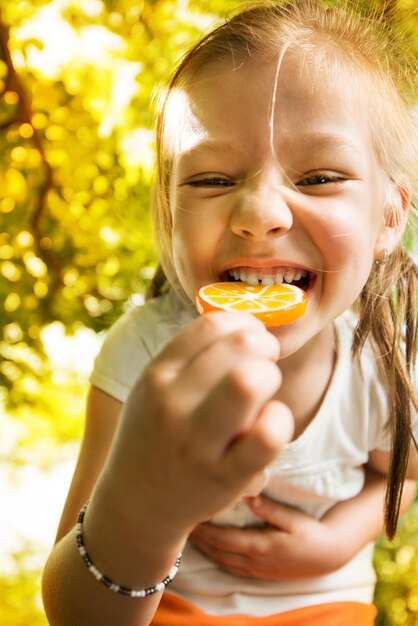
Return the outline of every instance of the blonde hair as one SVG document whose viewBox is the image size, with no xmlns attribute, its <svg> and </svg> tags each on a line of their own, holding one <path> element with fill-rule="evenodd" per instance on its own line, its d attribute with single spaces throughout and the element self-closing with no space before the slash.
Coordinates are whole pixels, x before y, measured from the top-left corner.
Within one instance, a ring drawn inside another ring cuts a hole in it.
<svg viewBox="0 0 418 626">
<path fill-rule="evenodd" d="M 186 297 L 175 274 L 171 248 L 171 215 L 169 201 L 169 187 L 173 155 L 167 145 L 167 119 L 173 94 L 181 89 L 191 94 L 193 82 L 202 70 L 230 57 L 237 63 L 251 57 L 261 61 L 270 59 L 285 47 L 316 58 L 321 68 L 344 67 L 360 79 L 366 102 L 370 109 L 370 128 L 376 154 L 387 179 L 386 200 L 387 219 L 395 220 L 402 209 L 399 189 L 405 190 L 416 200 L 418 196 L 418 154 L 417 129 L 410 113 L 417 90 L 418 62 L 403 51 L 393 32 L 379 15 L 364 16 L 350 0 L 335 3 L 330 7 L 320 0 L 296 0 L 288 2 L 253 3 L 204 36 L 184 57 L 172 77 L 161 103 L 157 118 L 157 160 L 154 202 L 154 221 L 160 256 L 160 263 L 147 297 L 158 295 L 167 283 L 184 301 Z M 374 267 L 355 306 L 359 319 L 353 342 L 353 356 L 359 356 L 366 339 L 370 338 L 376 352 L 380 378 L 388 391 L 389 423 L 392 439 L 392 449 L 385 505 L 385 525 L 388 536 L 393 537 L 396 529 L 411 443 L 414 439 L 411 424 L 413 405 L 418 411 L 418 400 L 412 377 L 415 366 L 418 332 L 417 266 L 400 243 L 390 256 L 387 264 Z M 413 205 L 409 217 L 408 237 L 414 239 L 416 210 Z"/>
</svg>

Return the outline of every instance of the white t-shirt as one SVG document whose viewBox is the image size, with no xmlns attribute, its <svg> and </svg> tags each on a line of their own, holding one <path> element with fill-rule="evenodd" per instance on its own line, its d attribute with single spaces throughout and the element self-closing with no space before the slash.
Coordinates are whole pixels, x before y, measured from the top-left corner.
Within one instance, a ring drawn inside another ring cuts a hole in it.
<svg viewBox="0 0 418 626">
<path fill-rule="evenodd" d="M 267 470 L 268 480 L 263 492 L 271 498 L 296 507 L 319 520 L 338 501 L 351 498 L 361 492 L 364 482 L 364 467 L 370 450 L 390 450 L 390 437 L 386 426 L 388 411 L 385 393 L 376 373 L 375 357 L 367 342 L 362 352 L 360 367 L 351 357 L 351 344 L 355 320 L 351 314 L 344 314 L 335 323 L 338 353 L 334 372 L 328 389 L 318 413 L 302 434 L 287 446 Z M 372 602 L 375 576 L 372 564 L 373 545 L 370 544 L 339 570 L 325 576 L 293 581 L 265 581 L 234 576 L 222 571 L 212 562 L 187 544 L 181 568 L 169 589 L 212 615 L 237 613 L 261 616 L 321 603 L 339 601 Z M 196 315 L 184 309 L 168 294 L 124 314 L 110 330 L 95 363 L 91 379 L 93 385 L 124 402 L 132 386 L 150 359 Z M 218 521 L 243 526 L 259 521 L 241 502 L 219 516 Z"/>
</svg>

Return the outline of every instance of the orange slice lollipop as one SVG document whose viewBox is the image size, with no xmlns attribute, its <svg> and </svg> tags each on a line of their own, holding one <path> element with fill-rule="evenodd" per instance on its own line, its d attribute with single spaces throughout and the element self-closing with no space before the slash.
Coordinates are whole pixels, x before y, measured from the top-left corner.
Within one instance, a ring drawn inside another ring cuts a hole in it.
<svg viewBox="0 0 418 626">
<path fill-rule="evenodd" d="M 221 310 L 236 312 L 247 312 L 252 314 L 263 322 L 267 327 L 283 325 L 292 322 L 304 314 L 306 306 L 306 295 L 303 290 L 293 285 L 285 284 L 265 286 L 261 285 L 253 286 L 240 282 L 220 282 L 207 285 L 199 289 L 196 294 L 196 304 L 198 312 L 202 314 L 212 311 Z"/>
</svg>

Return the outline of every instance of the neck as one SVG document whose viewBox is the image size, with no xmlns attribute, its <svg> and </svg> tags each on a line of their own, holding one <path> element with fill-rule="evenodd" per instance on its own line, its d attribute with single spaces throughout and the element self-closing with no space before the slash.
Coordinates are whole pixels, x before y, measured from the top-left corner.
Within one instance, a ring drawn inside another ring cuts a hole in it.
<svg viewBox="0 0 418 626">
<path fill-rule="evenodd" d="M 282 384 L 277 394 L 276 398 L 289 406 L 293 413 L 295 421 L 295 430 L 294 439 L 299 436 L 315 416 L 319 409 L 330 382 L 334 369 L 336 357 L 336 345 L 333 326 L 331 325 L 296 352 L 280 361 L 279 366 L 282 373 Z"/>
</svg>

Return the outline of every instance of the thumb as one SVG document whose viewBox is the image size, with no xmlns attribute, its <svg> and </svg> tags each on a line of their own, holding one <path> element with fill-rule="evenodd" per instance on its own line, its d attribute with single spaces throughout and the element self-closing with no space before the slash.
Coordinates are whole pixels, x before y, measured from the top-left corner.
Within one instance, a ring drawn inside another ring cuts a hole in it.
<svg viewBox="0 0 418 626">
<path fill-rule="evenodd" d="M 295 531 L 296 527 L 306 519 L 306 514 L 295 508 L 275 501 L 263 495 L 252 498 L 246 498 L 246 502 L 252 512 L 269 524 L 284 532 L 290 533 Z"/>
</svg>

